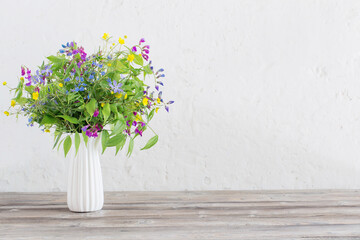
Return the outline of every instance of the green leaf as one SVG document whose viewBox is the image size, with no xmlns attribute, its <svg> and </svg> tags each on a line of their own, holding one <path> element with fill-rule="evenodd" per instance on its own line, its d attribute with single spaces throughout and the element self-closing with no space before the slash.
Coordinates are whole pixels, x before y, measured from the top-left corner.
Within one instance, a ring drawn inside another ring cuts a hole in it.
<svg viewBox="0 0 360 240">
<path fill-rule="evenodd" d="M 88 136 L 87 136 L 85 131 L 82 132 L 83 139 L 85 143 L 86 147 L 87 146 L 88 140 Z"/>
<path fill-rule="evenodd" d="M 134 145 L 134 139 L 132 138 L 130 138 L 130 140 L 128 148 L 127 156 L 130 157 L 132 153 Z"/>
<path fill-rule="evenodd" d="M 146 67 L 145 65 L 143 69 L 146 74 L 152 74 L 153 73 L 150 67 L 150 65 L 146 65 Z"/>
<path fill-rule="evenodd" d="M 62 135 L 62 132 L 60 132 L 57 136 L 54 144 L 53 149 L 55 148 L 60 139 Z"/>
<path fill-rule="evenodd" d="M 139 65 L 142 66 L 143 66 L 143 57 L 142 56 L 137 54 L 133 54 L 134 56 L 134 62 Z"/>
<path fill-rule="evenodd" d="M 41 124 L 42 125 L 49 124 L 53 124 L 57 122 L 57 119 L 49 115 L 45 115 L 41 121 L 40 125 Z"/>
<path fill-rule="evenodd" d="M 76 63 L 74 67 L 76 71 L 76 72 L 78 75 L 79 77 L 81 74 L 80 69 L 79 68 L 77 64 Z"/>
<path fill-rule="evenodd" d="M 71 137 L 69 136 L 68 135 L 65 139 L 64 144 L 64 151 L 65 157 L 66 157 L 71 147 L 72 141 Z"/>
<path fill-rule="evenodd" d="M 117 155 L 119 150 L 121 150 L 124 146 L 126 142 L 126 137 L 124 137 L 118 144 L 117 146 L 116 144 L 116 151 L 115 155 Z"/>
<path fill-rule="evenodd" d="M 73 62 L 70 64 L 71 65 L 67 67 L 65 74 L 65 78 L 69 75 L 70 71 L 74 68 L 75 62 Z"/>
<path fill-rule="evenodd" d="M 150 139 L 147 143 L 141 150 L 149 149 L 150 148 L 155 145 L 158 141 L 158 135 L 156 135 Z"/>
<path fill-rule="evenodd" d="M 85 107 L 87 111 L 90 115 L 91 116 L 93 116 L 96 109 L 97 102 L 93 97 L 85 106 Z"/>
<path fill-rule="evenodd" d="M 59 149 L 62 143 L 64 142 L 65 138 L 63 138 L 58 145 L 57 151 L 59 151 Z"/>
<path fill-rule="evenodd" d="M 112 147 L 117 145 L 125 138 L 126 140 L 126 135 L 121 133 L 122 134 L 119 134 L 113 137 L 108 140 L 106 145 L 108 146 L 106 147 Z"/>
<path fill-rule="evenodd" d="M 110 115 L 110 104 L 108 103 L 106 103 L 103 108 L 102 111 L 104 118 L 104 123 L 106 122 Z"/>
<path fill-rule="evenodd" d="M 62 62 L 67 60 L 64 58 L 59 57 L 51 55 L 52 56 L 47 57 L 47 59 L 54 63 L 57 63 Z"/>
<path fill-rule="evenodd" d="M 76 118 L 65 115 L 57 115 L 57 116 L 62 118 L 72 123 L 77 124 L 79 123 L 78 119 Z"/>
<path fill-rule="evenodd" d="M 129 71 L 128 67 L 125 66 L 121 61 L 117 60 L 116 60 L 112 63 L 112 67 L 118 71 L 120 73 L 127 73 Z"/>
<path fill-rule="evenodd" d="M 116 135 L 123 132 L 123 131 L 126 127 L 126 125 L 125 121 L 120 120 L 116 121 L 116 122 L 112 131 L 111 135 Z"/>
<path fill-rule="evenodd" d="M 75 156 L 77 154 L 80 144 L 80 137 L 79 133 L 76 132 L 75 135 L 75 147 L 76 151 Z"/>
<path fill-rule="evenodd" d="M 26 104 L 28 101 L 28 99 L 24 97 L 19 97 L 21 98 L 16 99 L 16 102 L 21 105 L 21 106 Z"/>
<path fill-rule="evenodd" d="M 154 113 L 155 109 L 152 109 L 149 114 L 147 118 L 147 122 L 149 122 L 152 118 L 154 115 Z"/>
<path fill-rule="evenodd" d="M 109 134 L 107 130 L 103 130 L 101 135 L 102 151 L 102 155 L 107 147 L 107 143 L 109 139 Z"/>
</svg>

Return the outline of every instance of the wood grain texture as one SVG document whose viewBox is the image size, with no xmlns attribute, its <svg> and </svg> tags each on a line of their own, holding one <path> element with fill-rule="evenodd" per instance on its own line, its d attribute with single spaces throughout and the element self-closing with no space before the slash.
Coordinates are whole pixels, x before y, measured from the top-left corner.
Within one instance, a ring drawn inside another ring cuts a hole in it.
<svg viewBox="0 0 360 240">
<path fill-rule="evenodd" d="M 72 213 L 66 208 L 66 193 L 0 193 L 0 239 L 94 239 L 98 240 L 107 239 L 152 239 L 156 240 L 183 239 L 223 239 L 230 240 L 247 239 L 251 240 L 256 239 L 267 240 L 274 239 L 360 239 L 360 191 L 354 190 L 299 190 L 297 191 L 228 191 L 184 192 L 109 192 L 105 194 L 105 205 L 102 211 L 90 213 Z"/>
</svg>

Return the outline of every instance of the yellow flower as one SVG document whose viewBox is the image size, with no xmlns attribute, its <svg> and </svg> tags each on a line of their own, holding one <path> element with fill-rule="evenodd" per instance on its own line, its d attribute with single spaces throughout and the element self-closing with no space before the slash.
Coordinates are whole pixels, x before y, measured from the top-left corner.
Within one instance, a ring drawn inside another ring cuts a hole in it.
<svg viewBox="0 0 360 240">
<path fill-rule="evenodd" d="M 122 40 L 121 36 L 118 41 L 119 41 L 120 44 L 124 44 L 125 42 L 123 38 Z"/>
<path fill-rule="evenodd" d="M 39 96 L 39 93 L 38 92 L 34 92 L 33 94 L 32 92 L 32 98 L 35 100 L 37 100 Z"/>
<path fill-rule="evenodd" d="M 111 90 L 111 94 L 114 94 L 113 90 L 112 92 Z"/>
<path fill-rule="evenodd" d="M 7 116 L 9 116 L 9 112 L 8 111 L 4 111 L 4 114 Z"/>
<path fill-rule="evenodd" d="M 116 43 L 112 43 L 113 47 L 115 44 Z"/>
<path fill-rule="evenodd" d="M 148 99 L 146 98 L 144 98 L 142 102 L 145 107 L 148 103 Z"/>
<path fill-rule="evenodd" d="M 121 98 L 122 96 L 122 94 L 118 93 L 116 93 L 115 96 L 117 98 Z"/>
<path fill-rule="evenodd" d="M 124 38 L 127 39 L 127 35 L 124 35 Z"/>
<path fill-rule="evenodd" d="M 137 114 L 136 117 L 136 119 L 135 120 L 139 122 L 140 121 L 142 121 L 142 119 L 141 115 Z"/>
<path fill-rule="evenodd" d="M 132 54 L 128 55 L 127 59 L 130 63 L 131 62 L 134 60 L 134 56 L 135 55 Z"/>
<path fill-rule="evenodd" d="M 24 77 L 20 77 L 20 80 L 23 81 L 24 81 Z"/>
<path fill-rule="evenodd" d="M 124 99 L 127 99 L 127 96 L 129 95 L 125 94 Z"/>
<path fill-rule="evenodd" d="M 106 64 L 110 67 L 111 65 L 111 63 Z"/>
<path fill-rule="evenodd" d="M 106 40 L 110 37 L 109 36 L 107 33 L 103 33 L 105 34 L 101 37 L 105 40 Z"/>
<path fill-rule="evenodd" d="M 11 106 L 14 107 L 16 103 L 16 101 L 15 100 L 11 100 Z"/>
<path fill-rule="evenodd" d="M 49 133 L 51 132 L 49 131 L 51 130 L 47 129 L 45 130 L 44 131 L 44 132 Z"/>
<path fill-rule="evenodd" d="M 6 84 L 7 86 L 7 82 L 5 80 L 2 84 L 5 86 Z"/>
<path fill-rule="evenodd" d="M 61 83 L 59 83 L 59 87 L 63 87 L 63 84 Z"/>
<path fill-rule="evenodd" d="M 161 99 L 159 98 L 157 98 L 157 103 L 160 103 L 161 101 Z"/>
<path fill-rule="evenodd" d="M 104 107 L 105 103 L 103 103 L 105 102 L 101 103 L 101 107 Z"/>
<path fill-rule="evenodd" d="M 158 106 L 155 110 L 156 114 L 157 113 L 159 109 Z"/>
</svg>

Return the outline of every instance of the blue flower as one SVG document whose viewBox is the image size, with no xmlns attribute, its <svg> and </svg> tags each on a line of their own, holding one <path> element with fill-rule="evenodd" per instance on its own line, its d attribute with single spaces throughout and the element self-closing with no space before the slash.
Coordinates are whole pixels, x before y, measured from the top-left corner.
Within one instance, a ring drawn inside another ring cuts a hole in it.
<svg viewBox="0 0 360 240">
<path fill-rule="evenodd" d="M 103 70 L 101 73 L 102 76 L 106 74 L 105 73 Z"/>
<path fill-rule="evenodd" d="M 69 76 L 68 78 L 64 79 L 64 82 L 69 82 L 70 80 Z"/>
</svg>

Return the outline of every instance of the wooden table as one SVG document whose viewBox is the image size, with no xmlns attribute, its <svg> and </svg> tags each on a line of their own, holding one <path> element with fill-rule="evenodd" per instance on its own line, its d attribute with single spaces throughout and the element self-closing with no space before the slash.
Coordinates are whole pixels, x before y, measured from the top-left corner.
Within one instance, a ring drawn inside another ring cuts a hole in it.
<svg viewBox="0 0 360 240">
<path fill-rule="evenodd" d="M 249 239 L 273 240 L 286 239 L 360 239 L 360 191 L 352 190 L 304 190 L 302 191 L 219 191 L 177 192 L 109 192 L 105 194 L 105 205 L 102 211 L 90 213 L 72 213 L 66 207 L 66 193 L 0 193 L 0 239 L 92 239 L 96 240 L 109 239 L 143 239 L 164 240 L 179 239 L 183 240 L 196 239 L 224 239 L 228 240 Z"/>
</svg>

